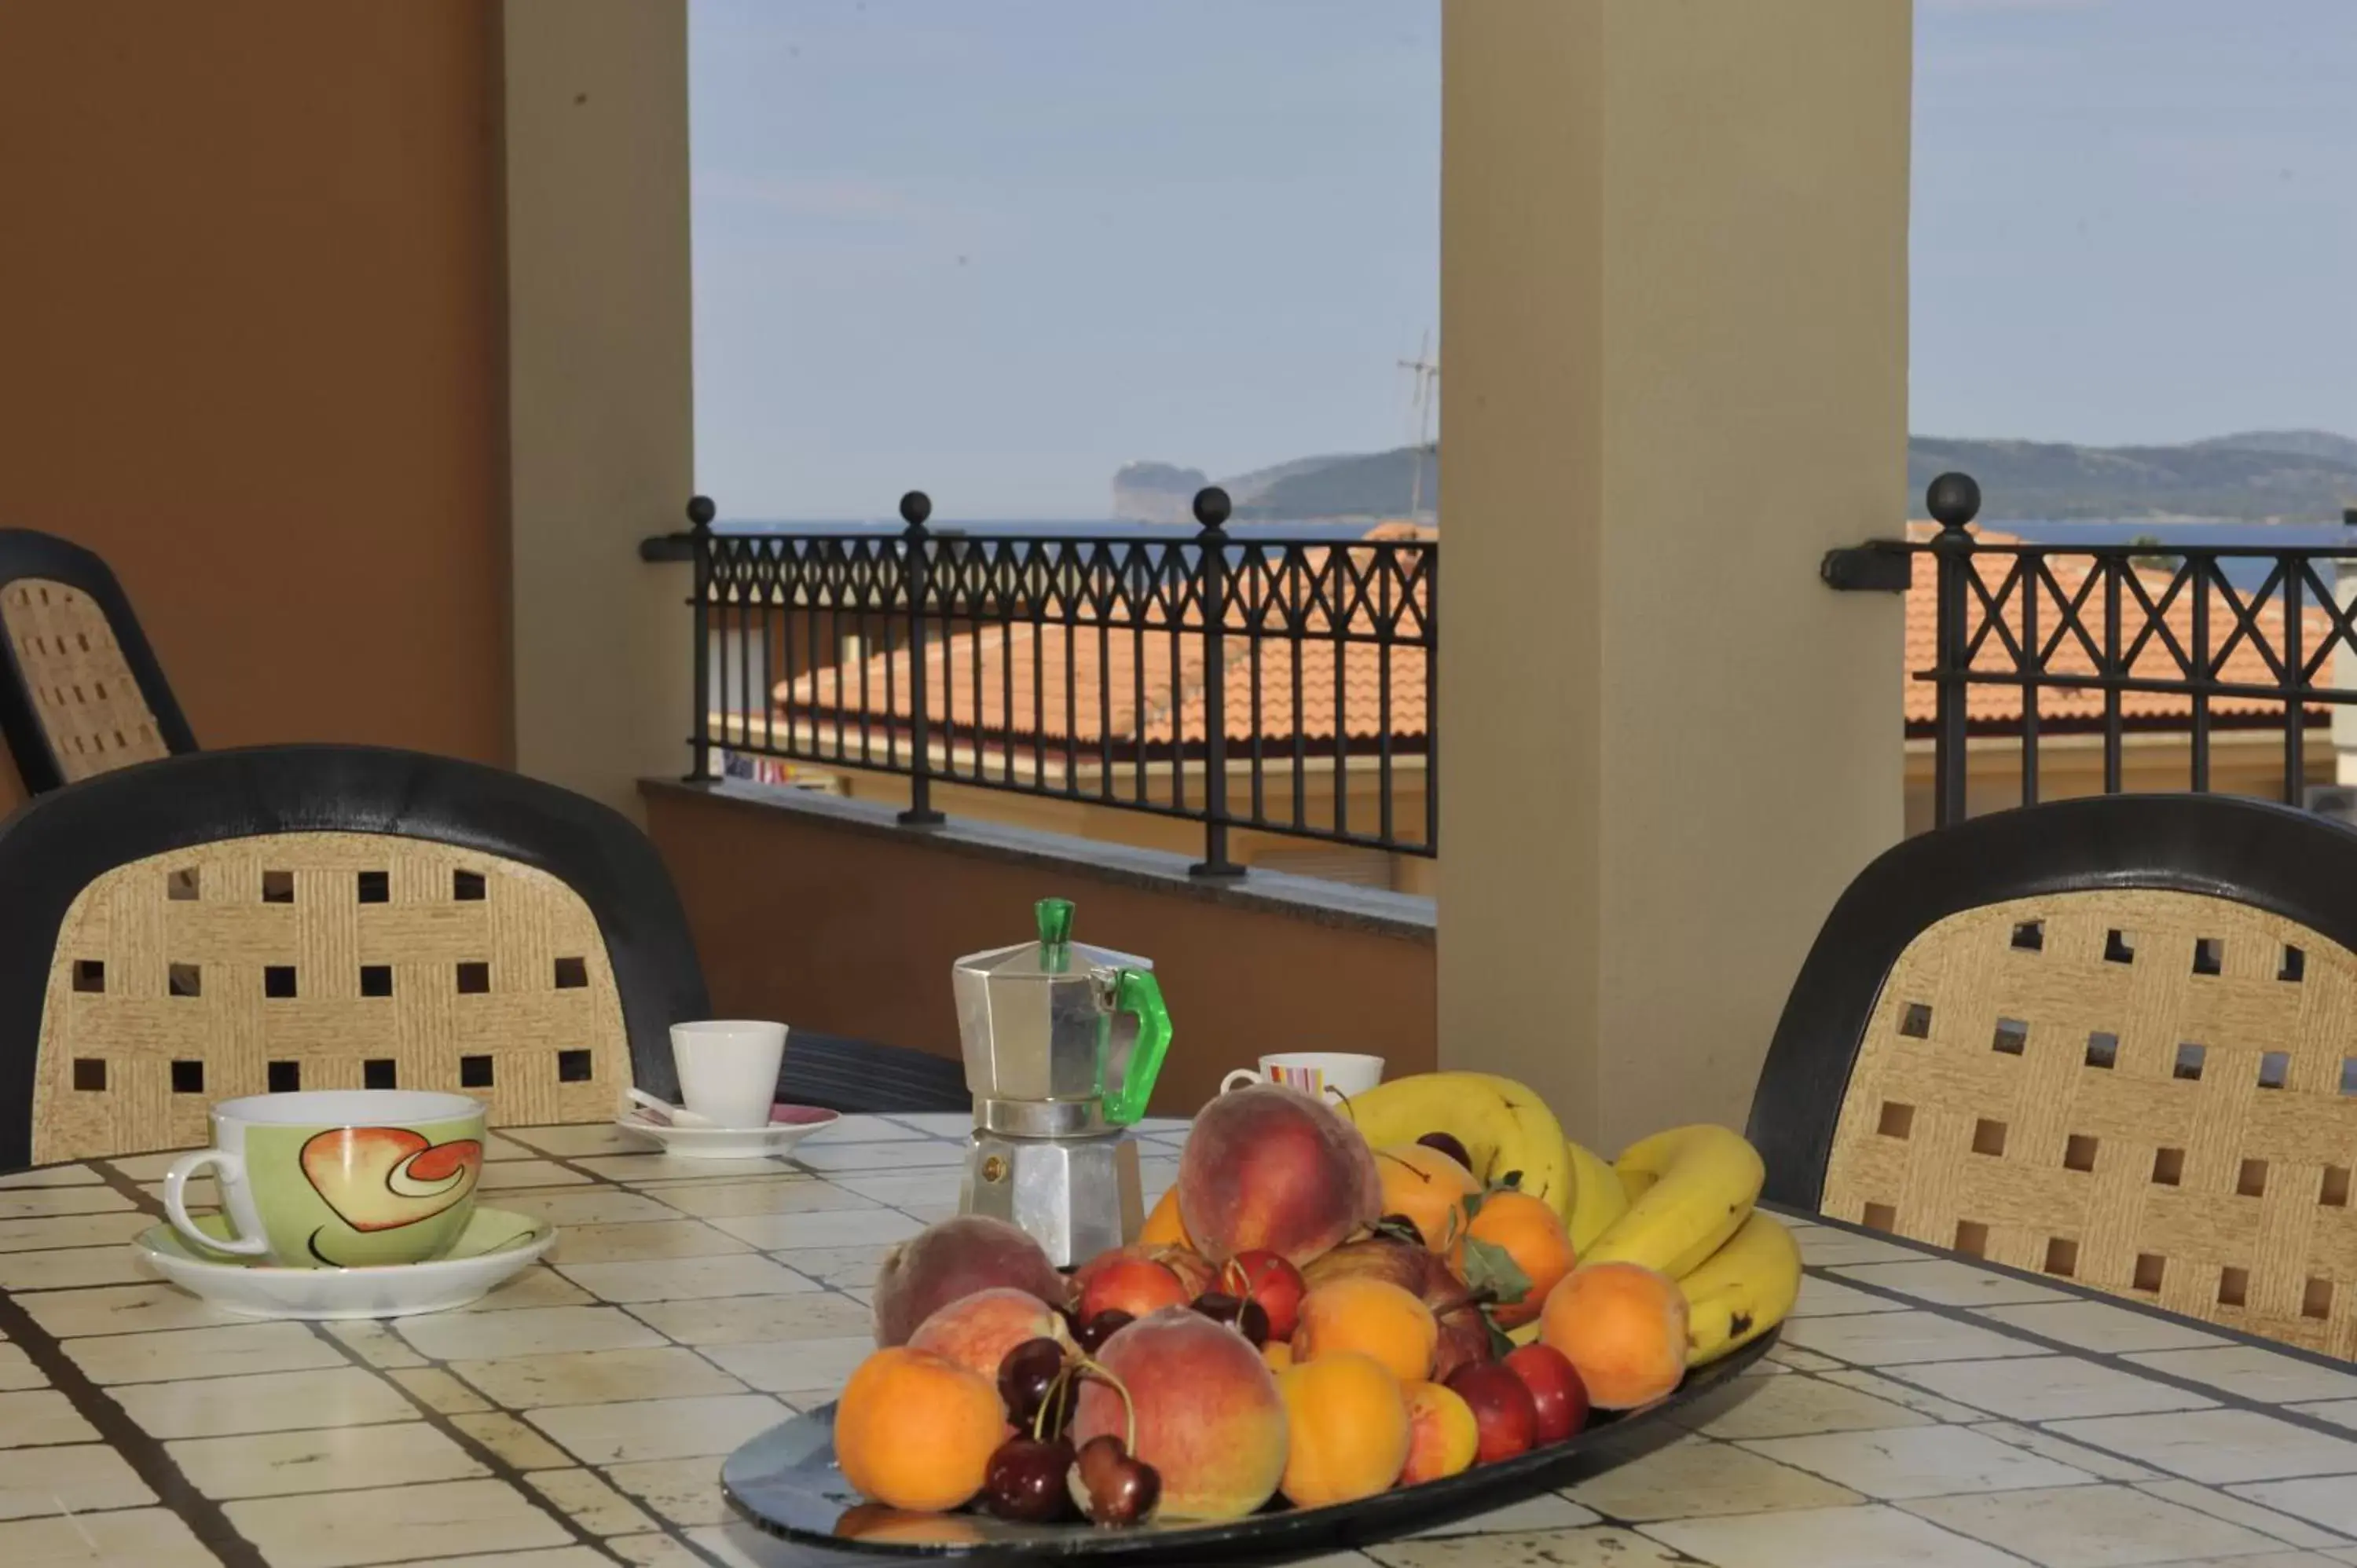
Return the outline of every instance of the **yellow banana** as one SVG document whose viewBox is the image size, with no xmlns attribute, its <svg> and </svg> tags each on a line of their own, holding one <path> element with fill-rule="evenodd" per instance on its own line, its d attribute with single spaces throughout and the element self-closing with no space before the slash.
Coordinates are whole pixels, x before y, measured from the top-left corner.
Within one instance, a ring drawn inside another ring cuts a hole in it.
<svg viewBox="0 0 2357 1568">
<path fill-rule="evenodd" d="M 1771 1215 L 1755 1210 L 1732 1238 L 1681 1281 L 1688 1304 L 1689 1365 L 1702 1365 L 1722 1358 L 1767 1332 L 1784 1318 L 1796 1301 L 1802 1278 L 1802 1258 L 1790 1230 Z"/>
<path fill-rule="evenodd" d="M 1743 1225 L 1764 1182 L 1764 1167 L 1757 1152 L 1740 1135 L 1715 1124 L 1698 1124 L 1656 1133 L 1624 1151 L 1615 1167 L 1623 1176 L 1652 1176 L 1623 1215 L 1579 1258 L 1582 1263 L 1632 1261 L 1680 1279 L 1708 1258 Z"/>
<path fill-rule="evenodd" d="M 1572 1176 L 1572 1206 L 1566 1220 L 1576 1257 L 1584 1258 L 1588 1248 L 1626 1212 L 1630 1200 L 1614 1168 L 1600 1156 L 1577 1143 L 1566 1140 L 1566 1152 Z"/>
<path fill-rule="evenodd" d="M 1338 1108 L 1342 1115 L 1356 1125 L 1372 1148 L 1414 1142 L 1431 1133 L 1448 1133 L 1465 1146 L 1475 1176 L 1486 1185 L 1494 1184 L 1510 1172 L 1519 1172 L 1521 1189 L 1544 1200 L 1567 1218 L 1572 1182 L 1560 1128 L 1535 1093 L 1517 1082 L 1473 1073 L 1438 1072 L 1393 1079 L 1350 1099 Z"/>
</svg>

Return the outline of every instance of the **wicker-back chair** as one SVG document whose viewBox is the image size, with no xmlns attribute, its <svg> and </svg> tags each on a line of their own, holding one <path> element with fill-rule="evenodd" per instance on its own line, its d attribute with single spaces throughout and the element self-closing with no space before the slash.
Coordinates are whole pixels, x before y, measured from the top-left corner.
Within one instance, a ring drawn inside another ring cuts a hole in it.
<svg viewBox="0 0 2357 1568">
<path fill-rule="evenodd" d="M 2257 800 L 2210 796 L 2123 796 L 2066 801 L 1994 814 L 1902 843 L 1859 875 L 1831 914 L 1792 992 L 1760 1079 L 1749 1129 L 1769 1164 L 1769 1197 L 2018 1268 L 2072 1280 L 2177 1312 L 2344 1357 L 2357 1354 L 2357 832 Z"/>
<path fill-rule="evenodd" d="M 618 812 L 554 786 L 479 765 L 379 748 L 308 746 L 196 753 L 102 775 L 34 800 L 0 827 L 0 1036 L 15 1043 L 0 1058 L 0 1167 L 205 1143 L 209 1104 L 230 1096 L 289 1090 L 396 1087 L 462 1091 L 486 1101 L 493 1125 L 598 1120 L 615 1115 L 632 1082 L 662 1095 L 675 1090 L 667 1026 L 707 1012 L 705 986 L 678 899 L 651 843 Z"/>
<path fill-rule="evenodd" d="M 59 538 L 29 530 L 0 530 L 0 647 L 5 650 L 5 670 L 0 671 L 0 727 L 28 796 L 125 766 L 197 750 L 197 744 L 117 580 L 100 556 Z"/>
</svg>

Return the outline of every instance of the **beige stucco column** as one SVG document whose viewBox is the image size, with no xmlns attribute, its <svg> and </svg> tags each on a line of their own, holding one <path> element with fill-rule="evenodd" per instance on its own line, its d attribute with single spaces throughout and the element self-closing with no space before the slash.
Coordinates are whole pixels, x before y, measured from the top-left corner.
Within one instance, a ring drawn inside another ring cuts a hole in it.
<svg viewBox="0 0 2357 1568">
<path fill-rule="evenodd" d="M 639 540 L 676 526 L 694 479 L 686 18 L 684 0 L 505 0 L 502 7 L 507 413 L 516 766 L 637 813 L 636 779 L 683 771 L 692 697 L 685 568 L 640 563 Z"/>
<path fill-rule="evenodd" d="M 1849 876 L 1901 832 L 1900 607 L 1896 596 L 1833 594 L 1815 576 L 1824 548 L 1896 531 L 1904 515 L 1910 5 L 1897 0 L 1444 0 L 1442 517 L 1444 524 L 1439 1007 L 1443 1065 L 1511 1071 L 1541 1088 L 1576 1134 L 1609 1144 L 1677 1121 L 1740 1119 L 1785 993 L 1823 916 Z"/>
</svg>

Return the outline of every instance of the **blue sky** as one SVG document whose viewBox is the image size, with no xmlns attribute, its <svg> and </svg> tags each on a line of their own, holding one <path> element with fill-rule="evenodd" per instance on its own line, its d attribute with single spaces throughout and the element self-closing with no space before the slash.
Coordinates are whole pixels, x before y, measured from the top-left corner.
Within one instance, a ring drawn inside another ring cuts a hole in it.
<svg viewBox="0 0 2357 1568">
<path fill-rule="evenodd" d="M 1114 467 L 1135 457 L 1191 463 L 1219 476 L 1302 455 L 1392 446 L 1411 438 L 1410 378 L 1396 367 L 1437 324 L 1438 26 L 1437 0 L 691 0 L 699 483 L 732 517 L 880 517 L 909 485 L 931 489 L 946 517 L 1100 517 Z M 2173 440 L 2266 424 L 2357 428 L 2357 0 L 1923 0 L 1918 9 L 1912 417 L 1917 431 L 2094 441 Z"/>
</svg>

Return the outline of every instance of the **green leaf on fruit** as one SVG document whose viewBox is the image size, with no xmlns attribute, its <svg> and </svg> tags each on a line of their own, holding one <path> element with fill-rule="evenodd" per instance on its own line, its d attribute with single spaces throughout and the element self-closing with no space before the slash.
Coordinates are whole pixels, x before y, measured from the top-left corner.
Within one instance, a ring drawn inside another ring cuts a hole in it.
<svg viewBox="0 0 2357 1568">
<path fill-rule="evenodd" d="M 1482 1315 L 1482 1320 L 1488 1334 L 1493 1359 L 1502 1360 L 1517 1348 L 1509 1335 L 1497 1325 L 1486 1311 Z"/>
<path fill-rule="evenodd" d="M 1372 1230 L 1373 1237 L 1422 1248 L 1424 1243 L 1422 1235 L 1412 1221 L 1402 1216 L 1391 1215 L 1380 1219 Z"/>
<path fill-rule="evenodd" d="M 1478 1215 L 1481 1207 L 1484 1194 L 1475 1193 L 1465 1198 L 1462 1205 L 1462 1209 L 1466 1224 L 1469 1225 L 1474 1217 Z"/>
<path fill-rule="evenodd" d="M 1465 1240 L 1464 1272 L 1469 1286 L 1501 1305 L 1518 1304 L 1528 1294 L 1533 1283 L 1509 1252 L 1493 1243 L 1469 1235 Z"/>
</svg>

